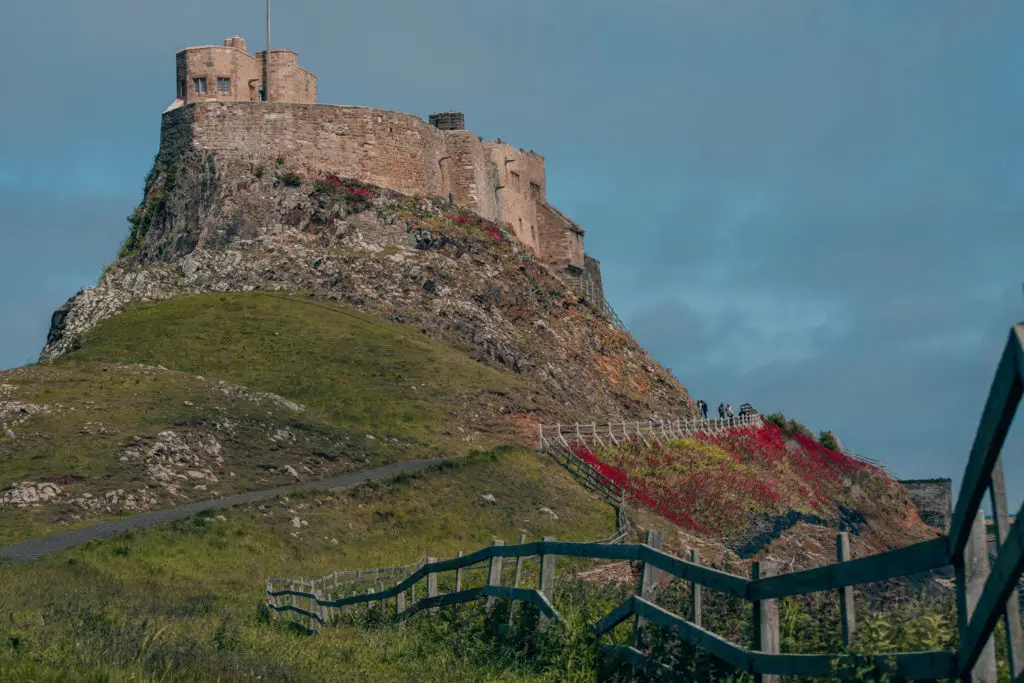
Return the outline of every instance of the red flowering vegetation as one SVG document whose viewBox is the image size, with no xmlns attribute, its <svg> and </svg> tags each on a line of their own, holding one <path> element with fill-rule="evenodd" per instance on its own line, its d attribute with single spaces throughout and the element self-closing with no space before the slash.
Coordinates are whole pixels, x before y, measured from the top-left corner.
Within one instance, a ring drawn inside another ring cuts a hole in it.
<svg viewBox="0 0 1024 683">
<path fill-rule="evenodd" d="M 757 428 L 739 428 L 717 435 L 650 444 L 637 441 L 595 452 L 584 446 L 573 449 L 577 455 L 624 488 L 629 500 L 658 512 L 676 524 L 693 531 L 725 538 L 741 537 L 748 530 L 753 519 L 761 514 L 778 515 L 793 510 L 832 519 L 838 517 L 840 505 L 855 505 L 850 493 L 857 484 L 862 491 L 894 486 L 880 470 L 824 448 L 812 440 L 795 437 L 791 440 L 775 424 Z"/>
<path fill-rule="evenodd" d="M 505 242 L 506 238 L 500 229 L 494 224 L 473 213 L 465 212 L 446 216 L 449 220 L 459 225 L 477 228 L 484 231 L 499 242 Z"/>
<path fill-rule="evenodd" d="M 314 194 L 322 194 L 343 198 L 354 213 L 365 210 L 371 206 L 376 195 L 374 189 L 356 180 L 348 179 L 342 179 L 328 173 L 314 182 Z"/>
</svg>

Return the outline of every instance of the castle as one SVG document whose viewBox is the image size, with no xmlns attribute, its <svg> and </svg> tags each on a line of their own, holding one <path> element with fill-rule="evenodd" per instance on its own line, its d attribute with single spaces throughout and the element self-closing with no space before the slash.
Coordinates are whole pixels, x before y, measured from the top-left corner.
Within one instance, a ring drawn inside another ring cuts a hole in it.
<svg viewBox="0 0 1024 683">
<path fill-rule="evenodd" d="M 507 224 L 523 244 L 532 249 L 538 260 L 577 282 L 584 296 L 598 306 L 605 305 L 598 261 L 584 254 L 584 230 L 547 202 L 544 157 L 499 141 L 486 141 L 465 129 L 464 115 L 458 111 L 432 114 L 427 122 L 417 116 L 366 107 L 317 104 L 317 76 L 299 66 L 297 53 L 288 49 L 248 54 L 244 38 L 233 36 L 220 45 L 185 48 L 176 54 L 177 97 L 163 114 L 159 162 L 170 163 L 193 150 L 279 158 L 298 171 L 313 175 L 326 173 L 358 179 L 407 194 L 447 197 L 490 220 Z"/>
</svg>

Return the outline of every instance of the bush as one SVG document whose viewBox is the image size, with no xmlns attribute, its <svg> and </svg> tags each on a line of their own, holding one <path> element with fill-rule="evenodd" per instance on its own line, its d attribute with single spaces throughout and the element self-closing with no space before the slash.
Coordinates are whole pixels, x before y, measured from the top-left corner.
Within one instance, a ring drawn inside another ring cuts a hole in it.
<svg viewBox="0 0 1024 683">
<path fill-rule="evenodd" d="M 839 451 L 840 448 L 838 440 L 835 434 L 830 431 L 822 431 L 819 435 L 818 442 L 824 447 L 830 450 Z"/>
<path fill-rule="evenodd" d="M 794 419 L 790 418 L 788 426 L 786 429 L 791 433 L 800 435 L 812 440 L 816 439 L 813 432 L 807 427 Z"/>
<path fill-rule="evenodd" d="M 297 173 L 291 172 L 287 172 L 279 176 L 284 185 L 291 187 L 297 187 L 301 185 L 303 179 Z"/>
<path fill-rule="evenodd" d="M 780 413 L 773 413 L 766 416 L 766 421 L 775 425 L 784 430 L 788 430 L 788 425 L 787 420 L 784 414 Z"/>
</svg>

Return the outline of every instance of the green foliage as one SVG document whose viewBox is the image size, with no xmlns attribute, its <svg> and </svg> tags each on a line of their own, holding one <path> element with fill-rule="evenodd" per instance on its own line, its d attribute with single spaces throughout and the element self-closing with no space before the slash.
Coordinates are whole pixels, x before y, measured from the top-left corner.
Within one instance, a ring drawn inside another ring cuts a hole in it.
<svg viewBox="0 0 1024 683">
<path fill-rule="evenodd" d="M 155 214 L 162 209 L 170 192 L 174 188 L 177 170 L 175 165 L 166 166 L 156 161 L 145 179 L 144 194 L 145 198 L 143 202 L 138 205 L 128 220 L 131 226 L 129 234 L 124 241 L 119 252 L 119 258 L 133 258 L 139 253 L 151 226 Z"/>
<path fill-rule="evenodd" d="M 280 175 L 280 180 L 285 186 L 292 187 L 299 187 L 302 183 L 302 179 L 300 175 L 294 172 L 288 171 Z"/>
<path fill-rule="evenodd" d="M 816 439 L 812 431 L 806 426 L 792 418 L 788 418 L 782 413 L 773 413 L 766 416 L 766 421 L 775 425 L 787 432 L 795 434 L 799 434 L 809 439 Z"/>
<path fill-rule="evenodd" d="M 824 447 L 834 451 L 838 451 L 840 446 L 838 439 L 834 433 L 830 431 L 823 431 L 819 433 L 818 442 Z"/>
</svg>

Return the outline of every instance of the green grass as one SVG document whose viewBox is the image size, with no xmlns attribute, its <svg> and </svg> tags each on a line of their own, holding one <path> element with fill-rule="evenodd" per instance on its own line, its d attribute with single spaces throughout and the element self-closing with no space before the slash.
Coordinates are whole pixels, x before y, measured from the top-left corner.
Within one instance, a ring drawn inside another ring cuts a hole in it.
<svg viewBox="0 0 1024 683">
<path fill-rule="evenodd" d="M 489 409 L 499 403 L 534 398 L 527 384 L 511 373 L 483 365 L 438 342 L 427 339 L 413 327 L 395 324 L 337 303 L 308 296 L 264 293 L 229 293 L 182 297 L 155 304 L 137 306 L 95 328 L 84 337 L 81 348 L 68 356 L 62 363 L 118 362 L 145 363 L 203 375 L 278 394 L 313 407 L 332 423 L 371 432 L 411 437 L 448 446 L 460 439 L 455 424 L 469 425 L 480 412 L 482 431 L 488 428 Z"/>
<path fill-rule="evenodd" d="M 536 670 L 537 661 L 512 655 L 482 663 L 477 653 L 451 648 L 458 624 L 434 630 L 427 615 L 403 628 L 369 629 L 354 625 L 326 629 L 316 639 L 298 635 L 260 615 L 264 582 L 268 576 L 317 577 L 329 571 L 410 563 L 425 555 L 444 557 L 490 544 L 495 537 L 514 543 L 523 529 L 532 541 L 547 534 L 565 540 L 594 540 L 614 530 L 613 509 L 585 493 L 561 468 L 532 452 L 513 450 L 473 456 L 465 461 L 391 482 L 284 499 L 224 511 L 224 522 L 209 514 L 82 547 L 32 563 L 0 565 L 0 613 L 7 642 L 0 642 L 0 680 L 256 680 L 292 681 L 326 680 L 564 680 Z M 309 524 L 296 529 L 288 520 L 296 515 Z M 558 521 L 538 511 L 540 506 L 556 510 Z M 498 504 L 482 503 L 484 493 L 494 494 Z"/>
<path fill-rule="evenodd" d="M 13 427 L 15 438 L 0 437 L 0 491 L 23 481 L 57 480 L 63 491 L 61 503 L 22 508 L 0 506 L 0 543 L 9 543 L 78 524 L 118 515 L 122 508 L 87 511 L 69 501 L 87 493 L 98 497 L 115 490 L 155 492 L 158 507 L 293 482 L 283 468 L 292 465 L 307 480 L 402 460 L 458 455 L 515 441 L 515 428 L 504 415 L 510 407 L 525 410 L 554 404 L 512 373 L 484 365 L 419 333 L 416 328 L 392 323 L 339 304 L 299 295 L 236 293 L 192 296 L 132 307 L 88 332 L 77 350 L 57 361 L 0 373 L 0 382 L 16 387 L 5 400 L 49 407 Z M 126 448 L 140 440 L 150 444 L 168 429 L 182 436 L 214 437 L 222 448 L 217 483 L 186 487 L 188 499 L 176 498 L 155 484 L 143 463 L 121 460 Z M 270 392 L 306 407 L 299 413 L 269 399 L 252 400 L 222 391 L 221 381 L 256 392 Z M 282 442 L 272 438 L 281 429 L 295 437 Z"/>
</svg>

